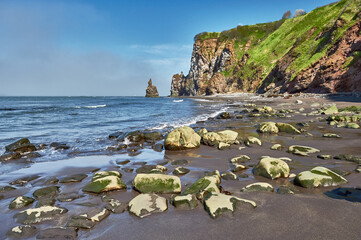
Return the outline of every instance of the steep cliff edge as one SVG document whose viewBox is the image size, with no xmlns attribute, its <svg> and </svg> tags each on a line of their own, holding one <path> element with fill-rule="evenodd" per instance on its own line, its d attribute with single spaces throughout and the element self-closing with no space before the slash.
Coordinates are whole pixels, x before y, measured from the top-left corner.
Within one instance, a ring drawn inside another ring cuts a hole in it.
<svg viewBox="0 0 361 240">
<path fill-rule="evenodd" d="M 285 92 L 314 92 L 321 93 L 361 91 L 361 0 L 344 0 L 316 9 L 306 15 L 284 20 L 268 23 L 239 27 L 219 33 L 201 33 L 196 36 L 192 54 L 190 70 L 187 76 L 176 74 L 172 77 L 171 96 L 208 95 L 219 93 L 250 92 L 269 93 L 274 94 Z"/>
</svg>

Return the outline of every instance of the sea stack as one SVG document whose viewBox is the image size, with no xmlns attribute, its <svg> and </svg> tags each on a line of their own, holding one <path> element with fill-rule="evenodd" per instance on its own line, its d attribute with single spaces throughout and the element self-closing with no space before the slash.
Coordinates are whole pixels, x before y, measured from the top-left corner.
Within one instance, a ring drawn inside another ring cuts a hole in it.
<svg viewBox="0 0 361 240">
<path fill-rule="evenodd" d="M 151 78 L 148 82 L 148 86 L 146 90 L 146 94 L 145 97 L 159 97 L 159 94 L 157 90 L 156 85 L 155 87 L 152 83 L 152 81 Z"/>
</svg>

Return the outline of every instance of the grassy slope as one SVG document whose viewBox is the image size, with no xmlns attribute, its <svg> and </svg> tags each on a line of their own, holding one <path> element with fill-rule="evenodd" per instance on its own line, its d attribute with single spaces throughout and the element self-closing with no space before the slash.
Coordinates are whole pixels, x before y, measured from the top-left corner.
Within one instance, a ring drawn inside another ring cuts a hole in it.
<svg viewBox="0 0 361 240">
<path fill-rule="evenodd" d="M 247 51 L 250 57 L 246 65 L 236 73 L 234 73 L 234 67 L 224 73 L 227 77 L 232 74 L 236 74 L 243 80 L 252 81 L 261 68 L 261 76 L 262 80 L 266 77 L 275 66 L 278 60 L 287 54 L 291 54 L 294 59 L 288 68 L 287 71 L 292 73 L 292 79 L 301 71 L 309 67 L 315 62 L 324 56 L 333 44 L 341 38 L 346 30 L 358 21 L 356 17 L 360 10 L 361 5 L 361 0 L 342 0 L 337 3 L 318 8 L 303 16 L 275 22 L 248 26 L 239 26 L 233 29 L 219 33 L 203 33 L 196 36 L 196 39 L 201 41 L 208 38 L 218 38 L 218 41 L 235 41 L 236 57 L 240 60 L 246 51 L 245 44 L 251 40 L 250 48 Z M 342 27 L 336 27 L 336 20 L 340 20 L 344 23 Z"/>
</svg>

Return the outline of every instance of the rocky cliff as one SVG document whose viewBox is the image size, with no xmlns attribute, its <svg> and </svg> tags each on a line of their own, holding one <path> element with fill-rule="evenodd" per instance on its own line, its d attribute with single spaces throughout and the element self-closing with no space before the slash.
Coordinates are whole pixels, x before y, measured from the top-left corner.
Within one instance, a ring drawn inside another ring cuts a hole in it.
<svg viewBox="0 0 361 240">
<path fill-rule="evenodd" d="M 289 19 L 268 23 L 239 27 L 219 33 L 201 33 L 196 36 L 191 59 L 191 65 L 188 75 L 176 74 L 172 77 L 171 96 L 208 95 L 219 93 L 252 92 L 275 94 L 286 92 L 294 93 L 299 92 L 308 92 L 325 93 L 361 91 L 361 0 L 344 0 L 319 8 L 305 15 Z"/>
<path fill-rule="evenodd" d="M 148 82 L 148 86 L 146 90 L 146 94 L 145 97 L 159 97 L 159 94 L 157 90 L 156 85 L 155 87 L 152 83 L 152 81 L 151 78 Z"/>
</svg>

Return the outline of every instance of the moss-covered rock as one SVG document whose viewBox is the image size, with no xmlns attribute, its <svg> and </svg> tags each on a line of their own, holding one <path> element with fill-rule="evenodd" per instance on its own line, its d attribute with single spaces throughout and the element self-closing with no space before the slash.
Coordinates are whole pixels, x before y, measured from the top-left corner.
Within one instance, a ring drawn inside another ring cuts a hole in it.
<svg viewBox="0 0 361 240">
<path fill-rule="evenodd" d="M 246 146 L 250 146 L 252 144 L 256 144 L 260 146 L 262 145 L 262 143 L 260 139 L 252 136 L 248 136 L 244 142 Z"/>
<path fill-rule="evenodd" d="M 355 129 L 359 129 L 360 128 L 359 124 L 355 123 L 347 123 L 345 127 L 348 128 Z"/>
<path fill-rule="evenodd" d="M 323 137 L 328 138 L 339 138 L 341 137 L 337 134 L 331 133 L 327 133 L 323 134 Z"/>
<path fill-rule="evenodd" d="M 207 129 L 205 128 L 203 128 L 199 130 L 198 129 L 197 133 L 202 139 L 206 133 L 208 133 Z"/>
<path fill-rule="evenodd" d="M 255 192 L 259 191 L 268 192 L 273 192 L 274 190 L 273 186 L 268 183 L 262 182 L 258 182 L 256 183 L 250 184 L 240 190 L 243 192 Z"/>
<path fill-rule="evenodd" d="M 295 194 L 296 190 L 295 188 L 285 185 L 281 185 L 277 190 L 277 193 L 280 194 Z"/>
<path fill-rule="evenodd" d="M 338 113 L 338 109 L 336 105 L 332 105 L 332 106 L 326 109 L 321 112 L 323 114 L 330 115 Z"/>
<path fill-rule="evenodd" d="M 129 212 L 141 218 L 148 216 L 153 213 L 166 211 L 168 208 L 167 201 L 166 199 L 155 194 L 141 194 L 133 198 L 129 203 Z"/>
<path fill-rule="evenodd" d="M 25 207 L 31 204 L 36 200 L 30 197 L 24 196 L 18 196 L 20 197 L 16 197 L 11 203 L 10 202 L 9 209 L 17 209 Z"/>
<path fill-rule="evenodd" d="M 214 132 L 206 132 L 208 133 L 204 134 L 203 139 L 203 144 L 210 146 L 218 146 L 218 145 L 221 141 L 221 137 L 218 133 Z"/>
<path fill-rule="evenodd" d="M 264 122 L 260 124 L 259 125 L 257 129 L 258 132 L 262 133 L 266 133 L 277 134 L 279 131 L 278 126 L 277 128 L 276 123 L 272 122 Z"/>
<path fill-rule="evenodd" d="M 324 159 L 332 159 L 332 155 L 328 155 L 322 154 L 321 155 L 317 155 L 317 158 Z"/>
<path fill-rule="evenodd" d="M 178 176 L 183 175 L 184 175 L 190 172 L 190 170 L 186 168 L 182 167 L 177 167 L 173 172 L 173 174 Z"/>
<path fill-rule="evenodd" d="M 361 164 L 361 157 L 359 157 L 349 154 L 340 154 L 336 156 L 333 158 L 340 160 L 354 162 L 360 164 Z"/>
<path fill-rule="evenodd" d="M 225 172 L 221 174 L 221 178 L 225 180 L 238 180 L 237 174 L 236 176 L 233 172 L 226 171 L 228 172 Z"/>
<path fill-rule="evenodd" d="M 323 187 L 332 186 L 337 186 L 344 183 L 347 183 L 347 180 L 341 176 L 334 172 L 324 167 L 315 167 L 309 171 L 305 171 L 298 174 L 295 179 L 294 182 L 296 184 L 306 188 L 318 187 L 323 186 Z"/>
<path fill-rule="evenodd" d="M 220 192 L 220 187 L 219 185 L 221 181 L 220 175 L 218 171 L 216 173 L 212 173 L 212 175 L 203 177 L 198 180 L 185 190 L 182 194 L 182 195 L 195 194 L 197 194 L 196 195 L 198 199 L 202 199 L 204 196 L 210 192 Z"/>
<path fill-rule="evenodd" d="M 137 174 L 133 182 L 133 185 L 135 189 L 142 193 L 180 193 L 181 191 L 181 182 L 179 178 L 180 177 L 175 176 L 160 174 Z"/>
<path fill-rule="evenodd" d="M 135 171 L 138 173 L 163 173 L 168 170 L 167 169 L 167 168 L 161 165 L 146 165 L 141 167 L 140 167 Z"/>
<path fill-rule="evenodd" d="M 353 112 L 360 113 L 361 111 L 361 106 L 350 106 L 343 108 L 338 111 L 342 112 Z"/>
<path fill-rule="evenodd" d="M 318 149 L 306 146 L 297 145 L 293 145 L 289 147 L 288 151 L 291 153 L 296 154 L 294 155 L 308 156 L 308 154 L 320 152 Z"/>
<path fill-rule="evenodd" d="M 290 170 L 290 169 L 287 163 L 282 160 L 278 158 L 267 157 L 263 157 L 253 170 L 254 175 L 262 176 L 270 179 L 274 179 L 282 177 L 286 178 L 289 176 Z"/>
<path fill-rule="evenodd" d="M 122 176 L 119 172 L 115 171 L 101 171 L 96 173 L 95 173 L 93 177 L 91 182 L 84 187 L 83 186 L 83 191 L 87 192 L 98 193 L 109 191 L 113 190 L 126 189 L 126 185 L 124 183 L 121 179 L 121 175 Z"/>
<path fill-rule="evenodd" d="M 57 186 L 48 186 L 50 187 L 46 187 L 38 189 L 35 192 L 34 190 L 33 196 L 37 199 L 39 199 L 45 197 L 55 197 L 59 192 L 59 187 Z"/>
<path fill-rule="evenodd" d="M 198 206 L 198 201 L 195 195 L 193 194 L 189 194 L 187 195 L 177 196 L 173 196 L 171 200 L 171 202 L 175 207 L 180 208 L 194 209 L 195 208 Z"/>
<path fill-rule="evenodd" d="M 19 226 L 16 226 L 9 230 L 6 235 L 7 235 L 8 238 L 13 239 L 22 239 L 29 238 L 35 235 L 37 231 L 36 228 L 36 227 L 29 225 L 23 225 Z"/>
<path fill-rule="evenodd" d="M 281 144 L 275 144 L 271 146 L 270 149 L 273 150 L 279 150 L 279 151 L 283 149 L 281 148 L 283 148 Z"/>
<path fill-rule="evenodd" d="M 164 143 L 165 145 L 165 149 L 168 150 L 183 150 L 188 149 L 197 148 L 200 146 L 200 142 L 201 138 L 192 128 L 188 127 L 181 127 L 174 130 L 167 135 Z"/>
<path fill-rule="evenodd" d="M 225 213 L 232 213 L 237 209 L 248 205 L 249 206 L 253 208 L 257 207 L 256 206 L 256 203 L 252 201 L 232 196 L 219 193 L 216 193 L 212 192 L 214 193 L 209 193 L 205 198 L 203 202 L 204 202 L 204 206 L 207 212 L 209 213 L 212 218 L 216 218 Z"/>
<path fill-rule="evenodd" d="M 65 214 L 68 210 L 67 209 L 53 206 L 42 206 L 44 207 L 37 208 L 33 208 L 22 211 L 16 214 L 15 215 L 14 217 L 18 223 L 23 224 L 31 224 L 43 222 L 47 220 L 51 220 L 57 217 L 61 214 Z"/>
<path fill-rule="evenodd" d="M 291 134 L 301 134 L 301 132 L 293 126 L 291 124 L 283 123 L 276 123 L 276 125 L 278 128 L 280 132 L 285 132 Z"/>
</svg>

